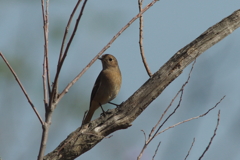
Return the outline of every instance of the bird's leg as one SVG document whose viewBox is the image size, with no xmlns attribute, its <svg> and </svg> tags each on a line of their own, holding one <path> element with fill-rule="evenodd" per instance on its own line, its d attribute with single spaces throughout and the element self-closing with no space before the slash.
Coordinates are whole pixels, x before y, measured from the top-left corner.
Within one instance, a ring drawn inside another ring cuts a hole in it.
<svg viewBox="0 0 240 160">
<path fill-rule="evenodd" d="M 103 116 L 107 115 L 105 113 L 105 112 L 102 107 L 101 103 L 99 103 L 100 107 L 101 107 Z"/>
<path fill-rule="evenodd" d="M 115 107 L 117 107 L 121 106 L 120 105 L 110 102 L 107 103 L 117 106 Z"/>
</svg>

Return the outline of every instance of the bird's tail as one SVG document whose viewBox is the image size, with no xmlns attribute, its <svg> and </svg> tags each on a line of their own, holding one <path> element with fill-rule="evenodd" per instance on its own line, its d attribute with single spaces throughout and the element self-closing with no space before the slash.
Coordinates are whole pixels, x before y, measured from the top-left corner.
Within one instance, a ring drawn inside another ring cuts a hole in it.
<svg viewBox="0 0 240 160">
<path fill-rule="evenodd" d="M 87 114 L 83 121 L 82 125 L 83 125 L 90 122 L 94 112 L 95 111 L 90 109 Z"/>
</svg>

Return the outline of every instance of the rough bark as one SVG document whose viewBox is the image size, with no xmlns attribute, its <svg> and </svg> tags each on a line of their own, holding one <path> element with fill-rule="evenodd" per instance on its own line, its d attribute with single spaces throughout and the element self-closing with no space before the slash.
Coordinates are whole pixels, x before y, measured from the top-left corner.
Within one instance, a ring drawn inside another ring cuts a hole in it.
<svg viewBox="0 0 240 160">
<path fill-rule="evenodd" d="M 75 131 L 70 134 L 55 150 L 48 154 L 43 158 L 46 160 L 70 160 L 74 159 L 92 148 L 98 143 L 105 137 L 117 130 L 124 129 L 130 127 L 132 122 L 145 110 L 154 99 L 158 97 L 167 86 L 182 73 L 183 69 L 189 65 L 193 61 L 201 54 L 209 48 L 218 42 L 231 33 L 240 26 L 240 10 L 237 10 L 231 15 L 227 17 L 215 25 L 211 27 L 203 33 L 197 38 L 189 44 L 180 50 L 167 62 L 150 78 L 130 97 L 124 102 L 118 108 L 110 110 L 108 114 L 104 118 L 103 116 L 79 128 Z"/>
</svg>

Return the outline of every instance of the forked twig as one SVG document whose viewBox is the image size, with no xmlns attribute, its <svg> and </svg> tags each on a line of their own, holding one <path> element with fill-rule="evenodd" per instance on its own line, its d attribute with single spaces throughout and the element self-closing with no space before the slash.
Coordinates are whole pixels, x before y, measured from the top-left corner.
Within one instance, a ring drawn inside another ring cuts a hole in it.
<svg viewBox="0 0 240 160">
<path fill-rule="evenodd" d="M 181 124 L 192 120 L 197 119 L 206 115 L 212 110 L 218 106 L 225 97 L 224 95 L 220 100 L 220 101 L 216 103 L 216 105 L 208 110 L 208 111 L 201 115 L 194 117 L 191 118 L 180 122 L 173 125 L 163 130 L 156 135 L 158 135 L 166 131 L 171 128 L 173 128 Z"/>
<path fill-rule="evenodd" d="M 59 57 L 58 63 L 59 65 L 62 60 L 63 56 L 62 57 L 63 53 L 64 47 L 66 39 L 70 25 L 72 21 L 74 15 L 76 11 L 82 0 L 78 0 L 78 1 L 73 10 L 70 16 L 66 27 L 65 30 L 63 38 L 61 47 Z"/>
<path fill-rule="evenodd" d="M 201 115 L 194 117 L 191 118 L 178 123 L 167 128 L 160 132 L 159 131 L 161 128 L 166 122 L 176 111 L 179 107 L 181 103 L 183 94 L 184 88 L 189 81 L 191 76 L 192 71 L 194 67 L 196 60 L 195 60 L 189 73 L 187 81 L 184 83 L 182 87 L 174 98 L 171 102 L 170 104 L 164 112 L 157 123 L 152 129 L 147 140 L 145 140 L 145 143 L 138 157 L 136 158 L 139 160 L 141 158 L 144 151 L 147 147 L 148 145 L 155 137 L 169 129 L 181 124 L 192 120 L 195 119 L 202 117 L 206 115 L 212 110 L 217 107 L 220 102 L 226 97 L 224 96 L 222 97 L 218 103 L 216 103 L 216 105 L 208 110 L 208 111 Z M 166 113 L 168 109 L 169 109 L 173 102 L 176 98 L 179 93 L 181 93 L 180 98 L 180 99 L 177 106 L 176 106 L 174 110 L 164 121 L 158 128 L 156 131 L 157 126 L 160 124 L 160 123 L 163 117 Z M 143 132 L 146 138 L 146 136 L 144 130 Z M 187 159 L 187 156 L 186 157 Z"/>
<path fill-rule="evenodd" d="M 152 129 L 150 133 L 149 134 L 148 138 L 146 141 L 146 136 L 144 131 L 143 131 L 145 138 L 145 143 L 138 157 L 137 156 L 137 160 L 140 160 L 142 156 L 143 152 L 144 152 L 148 145 L 154 138 L 155 137 L 156 137 L 158 133 L 161 128 L 167 121 L 175 112 L 180 106 L 182 99 L 184 88 L 189 81 L 191 76 L 192 71 L 194 67 L 194 65 L 196 61 L 196 59 L 193 63 L 187 79 L 185 83 L 183 84 L 181 88 L 172 100 L 167 108 L 166 108 L 164 112 L 156 124 Z M 161 121 L 168 110 L 172 105 L 172 104 L 177 97 L 181 92 L 180 99 L 177 106 L 176 106 L 174 110 L 165 120 L 160 126 L 160 123 Z M 156 132 L 155 131 L 158 126 L 158 128 Z"/>
<path fill-rule="evenodd" d="M 195 60 L 192 65 L 190 71 L 188 75 L 188 77 L 186 81 L 182 86 L 181 88 L 177 93 L 168 106 L 165 110 L 164 112 L 157 123 L 156 124 L 152 129 L 149 135 L 150 138 L 157 127 L 157 125 L 158 127 L 160 123 L 163 118 L 169 109 L 172 105 L 173 103 L 180 93 L 181 93 L 179 102 L 176 108 L 175 109 L 175 110 L 179 107 L 182 100 L 183 91 L 185 87 L 188 83 L 191 77 L 191 74 L 193 70 L 194 66 L 196 62 L 196 60 Z M 162 124 L 158 129 L 158 131 L 154 133 L 156 134 L 165 123 L 170 116 L 174 114 L 173 113 L 169 115 L 169 116 Z"/>
<path fill-rule="evenodd" d="M 70 38 L 66 48 L 63 57 L 62 54 L 62 49 L 64 46 L 64 44 L 66 37 L 68 31 L 65 31 L 64 39 L 63 40 L 62 45 L 61 52 L 59 56 L 59 60 L 57 68 L 57 71 L 54 80 L 52 89 L 51 91 L 49 86 L 49 94 L 47 95 L 46 83 L 46 79 L 50 80 L 50 75 L 46 73 L 49 72 L 48 65 L 48 50 L 47 46 L 48 42 L 48 14 L 49 0 L 46 0 L 46 5 L 44 8 L 44 0 L 41 0 L 42 4 L 42 10 L 44 29 L 45 45 L 44 62 L 43 75 L 44 93 L 45 113 L 45 122 L 42 126 L 43 129 L 42 134 L 41 142 L 38 156 L 38 160 L 42 160 L 44 155 L 48 138 L 48 135 L 52 117 L 53 110 L 54 110 L 57 104 L 56 102 L 58 91 L 57 92 L 58 86 L 58 80 L 62 65 L 67 55 L 68 50 L 70 46 L 75 34 L 79 23 L 83 13 L 84 8 L 86 4 L 87 0 L 85 0 L 85 1 L 80 12 L 72 34 Z M 81 0 L 79 0 L 74 9 L 72 14 L 71 14 L 69 22 L 66 28 L 66 30 L 67 30 L 71 22 L 71 20 Z M 49 98 L 49 101 L 46 100 Z"/>
<path fill-rule="evenodd" d="M 53 92 L 56 92 L 57 90 L 57 84 L 59 75 L 63 64 L 68 52 L 70 46 L 77 30 L 79 23 L 83 14 L 83 12 L 85 8 L 86 4 L 88 0 L 85 0 L 83 4 L 77 19 L 75 24 L 74 29 L 69 40 L 64 52 L 64 53 L 62 56 L 63 49 L 62 49 L 64 45 L 65 41 L 65 39 L 63 39 L 63 40 L 59 57 L 59 60 L 57 70 L 54 81 L 53 86 Z M 59 102 L 62 97 L 58 96 L 59 97 L 54 97 L 56 93 L 54 94 L 52 94 L 50 98 L 50 104 L 52 104 L 54 99 L 56 105 Z M 82 0 L 79 0 L 76 5 L 70 17 L 72 19 L 73 16 L 76 10 L 76 9 L 81 1 Z M 71 22 L 72 21 L 70 20 L 69 21 L 66 28 L 64 36 L 67 35 L 68 31 L 68 28 Z M 55 99 L 56 98 L 58 99 Z"/>
<path fill-rule="evenodd" d="M 181 124 L 192 120 L 197 119 L 206 115 L 212 110 L 218 106 L 225 97 L 224 95 L 220 100 L 220 101 L 216 103 L 216 105 L 208 110 L 208 111 L 201 115 L 194 117 L 191 118 L 175 124 L 169 127 L 168 127 L 160 132 L 157 132 L 153 135 L 155 136 L 149 137 L 149 138 L 144 145 L 142 150 L 139 155 L 137 159 L 139 160 L 141 157 L 148 144 L 157 136 L 162 133 L 168 130 L 169 129 L 173 128 Z M 214 136 L 212 137 L 210 142 L 208 146 L 201 157 L 199 158 L 202 158 L 204 154 L 208 149 L 212 141 L 212 140 L 216 134 L 216 130 L 215 128 Z M 220 112 L 219 113 L 220 115 Z M 218 127 L 218 124 L 217 125 Z"/>
<path fill-rule="evenodd" d="M 189 82 L 191 75 L 192 72 L 195 64 L 196 63 L 196 59 L 193 63 L 187 79 L 185 83 L 183 84 L 181 88 L 170 103 L 168 107 L 167 107 L 162 115 L 156 124 L 152 129 L 150 133 L 149 134 L 147 141 L 146 138 L 145 139 L 145 143 L 138 157 L 137 156 L 137 160 L 140 160 L 143 154 L 143 153 L 147 147 L 150 142 L 156 137 L 158 133 L 161 128 L 167 121 L 176 111 L 180 106 L 182 99 L 184 89 L 188 82 Z M 177 106 L 175 108 L 173 112 L 166 118 L 164 122 L 160 125 L 160 123 L 166 113 L 176 98 L 181 92 L 180 99 Z M 144 136 L 146 137 L 145 133 L 143 130 Z M 158 128 L 156 131 L 157 126 Z"/>
<path fill-rule="evenodd" d="M 23 86 L 14 70 L 13 69 L 5 58 L 1 52 L 0 51 L 0 55 L 8 67 L 12 73 L 16 80 L 23 92 L 29 103 L 37 116 L 39 120 L 42 125 L 44 124 L 44 122 L 41 117 L 37 110 L 34 106 L 31 100 Z"/>
</svg>

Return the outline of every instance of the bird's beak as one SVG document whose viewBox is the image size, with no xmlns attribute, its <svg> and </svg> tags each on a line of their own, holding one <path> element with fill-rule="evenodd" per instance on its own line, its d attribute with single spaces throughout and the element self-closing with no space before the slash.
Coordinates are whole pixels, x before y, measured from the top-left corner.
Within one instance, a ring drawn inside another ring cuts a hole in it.
<svg viewBox="0 0 240 160">
<path fill-rule="evenodd" d="M 102 60 L 102 58 L 100 57 L 97 59 Z"/>
</svg>

